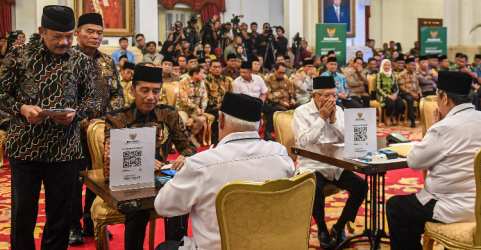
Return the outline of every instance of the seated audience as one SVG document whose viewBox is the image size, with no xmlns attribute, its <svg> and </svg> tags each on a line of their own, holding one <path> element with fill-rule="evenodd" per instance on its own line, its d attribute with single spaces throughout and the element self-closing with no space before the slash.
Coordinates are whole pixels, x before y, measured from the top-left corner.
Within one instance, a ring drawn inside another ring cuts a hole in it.
<svg viewBox="0 0 481 250">
<path fill-rule="evenodd" d="M 175 242 L 169 241 L 160 244 L 156 249 L 221 249 L 221 240 L 215 207 L 216 197 L 219 191 L 225 184 L 236 181 L 264 182 L 264 181 L 282 178 L 289 178 L 294 176 L 294 164 L 288 155 L 285 147 L 277 143 L 261 141 L 258 133 L 261 117 L 262 103 L 260 99 L 240 94 L 227 93 L 219 110 L 219 137 L 220 141 L 217 147 L 187 158 L 180 172 L 159 191 L 154 204 L 156 212 L 165 217 L 170 217 L 190 213 L 192 226 L 193 238 L 184 237 L 182 241 Z"/>
<path fill-rule="evenodd" d="M 468 60 L 468 56 L 464 54 L 459 54 L 461 55 L 458 55 L 457 63 L 456 67 L 452 69 L 452 71 L 461 72 L 465 73 L 469 75 L 473 78 L 473 82 L 471 86 L 471 93 L 473 97 L 472 103 L 476 108 L 476 110 L 479 110 L 479 93 L 477 92 L 480 87 L 479 85 L 475 84 L 474 79 L 478 79 L 478 75 L 474 72 L 471 69 L 467 64 Z"/>
<path fill-rule="evenodd" d="M 180 76 L 181 72 L 181 70 L 178 62 L 177 61 L 173 61 L 172 64 L 172 73 L 174 73 Z"/>
<path fill-rule="evenodd" d="M 188 118 L 193 118 L 194 123 L 190 129 L 190 138 L 193 144 L 198 148 L 200 146 L 195 137 L 203 127 L 205 119 L 204 113 L 208 103 L 208 97 L 206 88 L 203 80 L 204 78 L 204 68 L 199 65 L 194 65 L 189 71 L 189 77 L 186 78 L 180 81 L 179 86 L 179 91 L 176 106 L 184 125 L 188 123 Z"/>
<path fill-rule="evenodd" d="M 264 68 L 264 57 L 262 56 L 257 56 L 258 60 L 260 64 L 261 68 L 260 72 L 264 75 L 266 75 L 270 72 L 269 71 L 265 66 Z"/>
<path fill-rule="evenodd" d="M 198 64 L 202 66 L 204 69 L 204 78 L 206 77 L 209 72 L 209 68 L 207 62 L 206 63 L 206 58 L 201 58 L 198 60 Z"/>
<path fill-rule="evenodd" d="M 437 76 L 433 76 L 433 75 L 428 69 L 428 57 L 426 56 L 420 56 L 420 60 L 419 58 L 420 64 L 419 69 L 420 70 L 416 71 L 417 77 L 419 81 L 419 85 L 421 88 L 422 96 L 435 95 L 436 91 L 435 91 L 437 86 L 436 84 L 437 80 Z"/>
<path fill-rule="evenodd" d="M 410 51 L 410 54 L 416 55 L 414 54 L 420 54 L 420 45 L 419 41 L 415 41 L 414 44 L 414 49 L 413 47 Z"/>
<path fill-rule="evenodd" d="M 182 75 L 188 73 L 189 69 L 187 66 L 187 57 L 184 55 L 179 55 L 177 61 L 179 65 L 180 69 L 180 74 L 178 75 Z"/>
<path fill-rule="evenodd" d="M 405 66 L 405 62 L 404 55 L 401 54 L 396 60 L 396 67 L 393 66 L 393 70 L 392 71 L 394 75 L 395 75 L 397 79 L 400 72 L 404 71 Z"/>
<path fill-rule="evenodd" d="M 276 64 L 279 63 L 283 63 L 285 66 L 285 56 L 281 54 L 277 54 L 276 57 Z M 294 71 L 286 66 L 285 76 L 289 79 L 291 78 L 291 76 L 294 72 Z M 273 67 L 269 73 L 272 74 L 273 74 L 275 70 Z"/>
<path fill-rule="evenodd" d="M 312 57 L 312 56 L 311 52 L 307 50 L 308 43 L 304 40 L 302 40 L 301 43 L 301 47 L 299 51 L 299 55 L 296 59 L 295 57 L 297 68 L 301 68 L 302 65 L 301 64 L 304 59 L 308 59 Z M 296 55 L 296 46 L 292 46 L 291 48 L 291 52 L 295 55 Z"/>
<path fill-rule="evenodd" d="M 312 81 L 314 74 L 315 69 L 313 63 L 313 59 L 305 59 L 302 63 L 303 67 L 301 72 L 296 74 L 292 79 L 296 90 L 296 102 L 300 105 L 308 103 L 311 99 L 311 95 L 313 90 Z"/>
<path fill-rule="evenodd" d="M 237 62 L 237 56 L 236 58 L 235 54 L 230 54 L 228 55 L 227 56 L 227 65 L 226 67 L 222 69 L 221 74 L 226 77 L 230 77 L 234 80 L 238 78 L 240 74 L 239 70 L 236 68 Z"/>
<path fill-rule="evenodd" d="M 236 68 L 238 70 L 240 70 L 241 65 L 244 60 L 243 61 L 243 56 L 241 55 L 236 55 L 236 61 L 237 59 Z"/>
<path fill-rule="evenodd" d="M 165 41 L 164 45 L 163 45 L 161 50 L 160 53 L 165 58 L 175 58 L 177 56 L 174 49 L 174 44 L 170 41 Z"/>
<path fill-rule="evenodd" d="M 190 70 L 190 69 L 198 64 L 198 60 L 196 56 L 192 54 L 191 54 L 186 57 L 187 64 L 186 68 Z M 188 72 L 180 76 L 181 81 L 182 80 L 190 76 Z"/>
<path fill-rule="evenodd" d="M 245 50 L 243 45 L 241 44 L 236 47 L 236 53 L 235 53 L 238 58 L 239 58 L 240 55 L 241 62 L 242 61 L 247 61 L 247 56 L 245 56 Z"/>
<path fill-rule="evenodd" d="M 214 50 L 214 54 L 218 60 L 219 59 L 221 62 L 223 67 L 227 66 L 226 65 L 226 61 L 224 59 L 224 57 L 223 57 L 221 48 L 215 48 Z"/>
<path fill-rule="evenodd" d="M 415 122 L 414 101 L 419 101 L 422 96 L 424 95 L 421 91 L 421 89 L 417 75 L 415 72 L 415 63 L 413 58 L 408 58 L 406 61 L 406 66 L 404 71 L 400 73 L 397 79 L 399 87 L 399 92 L 401 97 L 406 101 L 408 110 L 408 117 L 411 121 L 411 127 L 416 127 Z"/>
<path fill-rule="evenodd" d="M 164 56 L 158 53 L 156 53 L 156 49 L 157 47 L 155 42 L 153 41 L 147 43 L 147 49 L 148 53 L 144 54 L 143 57 L 143 62 L 149 62 L 154 63 L 154 61 L 158 61 L 159 63 L 163 60 Z"/>
<path fill-rule="evenodd" d="M 349 95 L 349 89 L 344 76 L 342 73 L 337 72 L 338 66 L 336 57 L 328 57 L 327 67 L 327 71 L 321 74 L 321 76 L 333 76 L 336 84 L 337 101 L 336 105 L 342 108 L 362 108 L 361 104 L 352 100 L 352 99 Z"/>
<path fill-rule="evenodd" d="M 225 95 L 228 92 L 232 92 L 232 82 L 227 78 L 220 73 L 222 68 L 220 60 L 214 59 L 210 64 L 210 69 L 208 75 L 204 78 L 205 85 L 207 89 L 208 95 L 208 103 L 205 112 L 214 115 L 215 119 L 211 126 L 212 134 L 212 141 L 214 145 L 217 145 L 218 139 L 218 127 L 219 109 L 221 105 Z"/>
<path fill-rule="evenodd" d="M 273 122 L 273 115 L 276 109 L 269 105 L 270 104 L 265 103 L 268 89 L 264 81 L 261 77 L 252 74 L 252 62 L 243 62 L 241 66 L 241 76 L 234 80 L 233 85 L 233 93 L 244 94 L 261 99 L 265 102 L 262 108 L 262 112 L 266 117 L 266 131 L 264 136 L 264 140 L 269 140 L 276 141 L 272 136 L 272 132 L 274 131 Z"/>
<path fill-rule="evenodd" d="M 148 53 L 147 46 L 145 38 L 143 34 L 137 34 L 135 37 L 136 41 L 138 45 L 137 47 L 141 52 L 144 55 Z"/>
<path fill-rule="evenodd" d="M 349 94 L 352 100 L 357 102 L 362 105 L 365 109 L 370 107 L 370 98 L 368 92 L 366 91 L 368 83 L 366 77 L 363 73 L 362 62 L 363 62 L 361 57 L 356 57 L 353 62 L 352 68 L 346 72 L 345 78 L 349 89 Z"/>
<path fill-rule="evenodd" d="M 280 62 L 275 64 L 274 69 L 274 73 L 265 79 L 265 83 L 268 89 L 267 95 L 266 99 L 268 104 L 270 105 L 278 111 L 285 111 L 295 109 L 299 106 L 295 100 L 295 91 L 290 81 L 284 76 L 286 71 L 286 67 L 284 63 Z"/>
<path fill-rule="evenodd" d="M 451 70 L 449 68 L 450 64 L 448 59 L 446 55 L 440 55 L 442 56 L 438 57 L 439 64 L 438 71 L 439 74 L 439 71 L 447 71 Z"/>
<path fill-rule="evenodd" d="M 399 87 L 397 82 L 397 78 L 392 73 L 390 61 L 388 59 L 384 59 L 381 64 L 380 73 L 378 73 L 376 77 L 377 93 L 377 100 L 385 111 L 384 120 L 386 126 L 397 126 L 397 119 L 400 114 L 404 113 L 406 107 L 402 99 L 398 97 L 399 91 Z"/>
<path fill-rule="evenodd" d="M 252 74 L 260 76 L 263 80 L 265 80 L 265 76 L 261 73 L 259 72 L 261 69 L 261 65 L 257 57 L 253 57 L 252 64 Z"/>
<path fill-rule="evenodd" d="M 213 60 L 217 59 L 216 55 L 212 54 L 212 49 L 211 45 L 207 43 L 206 45 L 205 43 L 203 50 L 204 48 L 204 54 L 205 52 L 204 56 L 207 57 L 211 58 L 211 60 Z"/>
<path fill-rule="evenodd" d="M 125 62 L 128 62 L 128 58 L 127 55 L 124 55 L 120 56 L 120 57 L 117 63 L 117 71 L 120 72 L 120 68 L 121 70 Z"/>
<path fill-rule="evenodd" d="M 164 105 L 156 105 L 160 96 L 162 81 L 162 69 L 142 66 L 135 66 L 135 75 L 130 89 L 135 99 L 131 105 L 111 112 L 106 115 L 105 123 L 104 175 L 106 180 L 110 179 L 110 129 L 135 128 L 155 126 L 158 132 L 155 136 L 159 135 L 155 147 L 155 170 L 159 171 L 167 159 L 170 145 L 173 142 L 180 155 L 173 164 L 172 169 L 179 170 L 187 157 L 196 154 L 196 148 L 189 139 L 189 134 L 185 128 L 180 122 L 179 113 L 172 107 Z M 144 209 L 125 213 L 125 233 L 124 244 L 126 250 L 134 250 L 143 249 L 146 227 L 149 221 L 150 213 L 150 209 Z M 174 224 L 166 227 L 174 227 Z"/>
<path fill-rule="evenodd" d="M 241 45 L 242 43 L 242 38 L 240 36 L 236 36 L 233 43 L 227 47 L 225 48 L 224 53 L 224 58 L 227 62 L 229 60 L 228 57 L 229 54 L 233 54 L 236 55 L 236 50 L 237 46 Z"/>
<path fill-rule="evenodd" d="M 171 58 L 165 58 L 162 62 L 163 74 L 162 78 L 163 82 L 163 84 L 168 83 L 180 81 L 179 75 L 175 73 L 172 72 L 173 64 Z"/>
<path fill-rule="evenodd" d="M 332 249 L 346 240 L 344 228 L 348 221 L 354 222 L 358 211 L 367 193 L 368 187 L 366 181 L 358 175 L 348 170 L 346 170 L 304 157 L 298 155 L 297 162 L 298 163 L 296 172 L 301 173 L 310 172 L 314 172 L 317 180 L 316 191 L 313 210 L 313 215 L 318 227 L 318 238 L 322 249 Z M 296 146 L 309 150 L 311 147 L 315 152 L 321 143 L 338 143 L 344 141 L 344 111 L 339 107 L 336 108 L 336 85 L 332 76 L 321 76 L 313 79 L 314 92 L 312 94 L 312 100 L 308 103 L 301 106 L 295 110 L 294 117 L 292 124 L 292 130 L 295 136 L 295 140 Z M 328 183 L 333 184 L 338 188 L 346 190 L 350 194 L 345 206 L 337 222 L 332 226 L 330 235 L 325 220 L 325 196 L 323 191 L 324 187 Z"/>
<path fill-rule="evenodd" d="M 121 55 L 126 55 L 129 62 L 135 63 L 135 55 L 131 52 L 127 50 L 127 49 L 129 45 L 128 39 L 124 37 L 121 37 L 119 40 L 120 49 L 112 53 L 112 58 L 117 65 Z"/>
<path fill-rule="evenodd" d="M 407 162 L 409 167 L 414 170 L 427 170 L 423 188 L 416 194 L 394 196 L 387 201 L 386 211 L 390 234 L 391 249 L 395 250 L 408 249 L 422 249 L 420 236 L 424 233 L 426 221 L 450 224 L 461 222 L 476 222 L 475 208 L 476 198 L 476 183 L 473 165 L 476 153 L 481 147 L 481 134 L 467 132 L 478 130 L 481 125 L 481 113 L 475 110 L 471 102 L 470 90 L 472 81 L 472 77 L 465 73 L 441 71 L 439 75 L 437 98 L 438 107 L 434 112 L 433 124 L 428 130 L 422 141 L 414 146 L 407 156 Z"/>
<path fill-rule="evenodd" d="M 119 79 L 120 77 L 120 82 L 122 86 L 125 103 L 124 105 L 125 107 L 129 107 L 131 103 L 133 103 L 135 99 L 131 92 L 130 87 L 131 85 L 132 87 L 132 78 L 134 74 L 135 64 L 130 62 L 125 62 L 120 72 Z"/>
<path fill-rule="evenodd" d="M 437 75 L 438 69 L 438 56 L 437 54 L 433 54 L 429 56 L 429 62 L 428 69 L 433 75 Z"/>
<path fill-rule="evenodd" d="M 366 70 L 366 75 L 374 75 L 378 74 L 379 70 L 378 71 L 377 60 L 374 58 L 369 58 L 368 60 L 368 64 Z"/>
</svg>

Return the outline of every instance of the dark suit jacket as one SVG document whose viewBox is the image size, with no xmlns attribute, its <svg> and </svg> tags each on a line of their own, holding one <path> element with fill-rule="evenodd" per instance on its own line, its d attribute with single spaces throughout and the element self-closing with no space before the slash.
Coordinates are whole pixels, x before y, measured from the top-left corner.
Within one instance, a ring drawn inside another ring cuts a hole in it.
<svg viewBox="0 0 481 250">
<path fill-rule="evenodd" d="M 340 22 L 339 22 L 333 5 L 330 6 L 324 9 L 324 23 L 346 23 L 347 25 L 347 32 L 351 31 L 350 28 L 350 14 L 349 10 L 342 6 L 340 6 Z"/>
</svg>

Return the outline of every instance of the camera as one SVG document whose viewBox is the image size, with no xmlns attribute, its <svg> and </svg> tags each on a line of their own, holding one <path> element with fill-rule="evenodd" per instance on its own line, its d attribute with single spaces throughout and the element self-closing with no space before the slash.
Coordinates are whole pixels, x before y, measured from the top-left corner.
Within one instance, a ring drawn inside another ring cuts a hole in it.
<svg viewBox="0 0 481 250">
<path fill-rule="evenodd" d="M 301 38 L 299 32 L 298 31 L 297 33 L 294 38 L 293 38 L 296 43 L 300 43 L 302 40 L 302 36 Z"/>
<path fill-rule="evenodd" d="M 189 20 L 188 22 L 188 26 L 193 26 L 191 25 L 197 24 L 197 16 L 195 15 L 191 15 Z"/>
<path fill-rule="evenodd" d="M 34 33 L 30 36 L 29 41 L 30 43 L 35 42 L 39 40 L 40 40 L 41 36 L 37 33 Z"/>
<path fill-rule="evenodd" d="M 8 43 L 11 44 L 16 41 L 18 40 L 18 34 L 22 34 L 23 33 L 22 30 L 17 30 L 15 31 L 8 31 L 7 34 L 9 35 L 8 39 Z"/>
<path fill-rule="evenodd" d="M 234 28 L 235 27 L 240 23 L 240 18 L 242 18 L 245 16 L 241 15 L 237 15 L 237 16 L 233 14 L 233 19 L 232 17 L 231 22 Z"/>
<path fill-rule="evenodd" d="M 229 30 L 226 26 L 226 24 L 222 24 L 220 28 L 220 33 L 223 34 L 230 32 L 229 31 Z"/>
<path fill-rule="evenodd" d="M 203 25 L 203 28 L 206 30 L 211 30 L 213 29 L 213 25 L 211 25 L 215 23 L 216 22 L 212 19 L 207 20 Z"/>
<path fill-rule="evenodd" d="M 175 31 L 179 31 L 183 28 L 181 26 L 175 25 L 170 26 L 173 28 L 171 29 L 174 29 Z"/>
</svg>

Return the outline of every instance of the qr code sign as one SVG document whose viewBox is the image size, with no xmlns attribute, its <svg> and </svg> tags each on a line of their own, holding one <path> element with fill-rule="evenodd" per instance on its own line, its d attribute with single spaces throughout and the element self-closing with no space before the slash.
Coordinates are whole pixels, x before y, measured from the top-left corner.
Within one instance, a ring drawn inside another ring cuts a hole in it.
<svg viewBox="0 0 481 250">
<path fill-rule="evenodd" d="M 142 154 L 140 150 L 135 150 L 137 151 L 127 151 L 123 152 L 123 168 L 141 167 L 141 155 Z"/>
<path fill-rule="evenodd" d="M 354 141 L 366 141 L 367 139 L 367 127 L 354 127 Z"/>
</svg>

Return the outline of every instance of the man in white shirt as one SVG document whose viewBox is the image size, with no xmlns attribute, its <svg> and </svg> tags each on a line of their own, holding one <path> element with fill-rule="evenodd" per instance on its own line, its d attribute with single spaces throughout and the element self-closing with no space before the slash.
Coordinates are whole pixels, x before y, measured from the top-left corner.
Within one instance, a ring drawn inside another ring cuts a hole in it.
<svg viewBox="0 0 481 250">
<path fill-rule="evenodd" d="M 364 179 L 360 177 L 353 172 L 303 157 L 299 156 L 297 160 L 298 172 L 302 173 L 309 172 L 314 172 L 317 178 L 316 193 L 313 211 L 313 216 L 318 226 L 318 238 L 323 249 L 333 249 L 342 242 L 346 240 L 344 228 L 348 221 L 354 222 L 358 211 L 366 195 L 368 187 Z M 295 136 L 296 146 L 309 150 L 318 151 L 320 147 L 322 148 L 324 143 L 344 142 L 344 113 L 341 107 L 336 105 L 336 85 L 332 76 L 322 76 L 313 78 L 313 87 L 312 100 L 308 103 L 301 106 L 295 110 L 294 117 L 292 124 L 292 129 Z M 330 235 L 325 222 L 325 198 L 323 190 L 325 185 L 330 183 L 351 193 L 339 219 L 333 226 Z"/>
<path fill-rule="evenodd" d="M 234 80 L 233 85 L 233 93 L 245 94 L 254 97 L 262 99 L 264 103 L 262 111 L 266 117 L 266 131 L 264 136 L 264 140 L 269 140 L 276 141 L 272 136 L 272 132 L 274 131 L 273 122 L 273 115 L 276 111 L 276 109 L 269 105 L 265 103 L 267 93 L 268 89 L 264 81 L 260 76 L 252 74 L 252 61 L 244 61 L 241 65 L 240 74 L 241 76 Z"/>
<path fill-rule="evenodd" d="M 194 250 L 198 249 L 221 250 L 221 242 L 215 206 L 216 195 L 225 184 L 235 181 L 244 181 L 261 182 L 281 178 L 289 178 L 294 176 L 294 165 L 287 152 L 286 148 L 279 143 L 262 141 L 257 132 L 260 124 L 262 107 L 263 103 L 260 99 L 241 94 L 232 94 L 227 92 L 220 108 L 219 117 L 219 137 L 220 141 L 217 147 L 197 154 L 186 159 L 183 166 L 173 179 L 166 184 L 159 192 L 155 200 L 155 208 L 158 214 L 166 217 L 170 217 L 190 213 L 193 233 L 193 238 L 184 237 L 182 242 L 167 241 L 161 244 L 156 248 L 162 250 L 173 249 Z"/>
<path fill-rule="evenodd" d="M 420 242 L 426 220 L 445 223 L 468 222 L 475 222 L 475 214 L 476 185 L 474 173 L 474 156 L 481 147 L 481 134 L 476 132 L 481 126 L 481 112 L 475 110 L 471 102 L 470 90 L 472 81 L 472 77 L 465 73 L 458 72 L 440 71 L 438 77 L 437 103 L 438 107 L 434 112 L 433 124 L 428 130 L 421 143 L 415 145 L 408 154 L 407 163 L 412 170 L 428 170 L 424 183 L 424 187 L 419 193 L 402 196 L 395 196 L 387 201 L 386 210 L 390 234 L 391 249 L 423 249 Z"/>
</svg>

